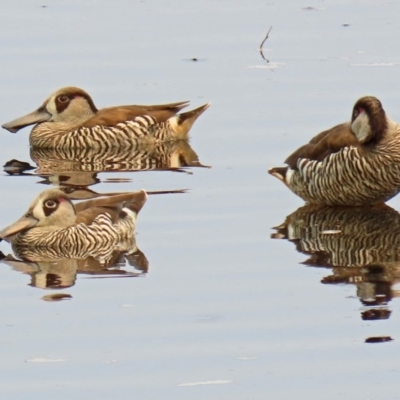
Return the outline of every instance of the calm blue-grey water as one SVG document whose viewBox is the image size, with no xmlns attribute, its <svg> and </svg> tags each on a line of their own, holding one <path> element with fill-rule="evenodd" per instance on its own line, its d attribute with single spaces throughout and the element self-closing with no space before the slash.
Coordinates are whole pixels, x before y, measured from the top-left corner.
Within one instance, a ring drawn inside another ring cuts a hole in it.
<svg viewBox="0 0 400 400">
<path fill-rule="evenodd" d="M 130 398 L 149 399 L 399 399 L 400 304 L 396 296 L 396 279 L 392 279 L 390 300 L 371 308 L 392 311 L 388 319 L 362 320 L 361 315 L 372 307 L 362 303 L 359 290 L 351 279 L 332 286 L 320 282 L 333 271 L 328 268 L 315 268 L 302 264 L 309 256 L 297 252 L 295 243 L 270 238 L 275 227 L 304 203 L 267 172 L 267 168 L 280 165 L 287 155 L 317 132 L 349 119 L 354 101 L 368 93 L 380 98 L 387 113 L 400 122 L 400 100 L 398 93 L 400 58 L 396 50 L 400 4 L 396 0 L 222 1 L 146 0 L 142 1 L 48 0 L 37 2 L 20 0 L 3 4 L 0 16 L 0 122 L 5 122 L 36 109 L 53 90 L 70 84 L 88 90 L 98 107 L 134 103 L 155 104 L 191 99 L 193 108 L 211 100 L 212 104 L 191 130 L 191 144 L 202 163 L 213 168 L 189 168 L 186 173 L 166 171 L 99 173 L 100 183 L 90 187 L 97 192 L 188 189 L 187 193 L 151 196 L 138 217 L 137 243 L 149 261 L 149 273 L 136 278 L 107 278 L 78 274 L 75 285 L 62 291 L 73 296 L 71 300 L 47 303 L 40 298 L 54 292 L 31 286 L 31 277 L 0 263 L 0 397 L 10 399 Z M 46 188 L 39 176 L 11 176 L 0 174 L 0 227 L 20 217 L 36 194 Z M 1 164 L 12 158 L 29 161 L 28 128 L 16 134 L 0 131 Z M 368 344 L 366 338 L 390 335 L 392 342 Z M 257 50 L 270 26 L 274 26 L 263 48 L 268 65 Z M 388 204 L 400 211 L 400 196 Z M 11 252 L 10 246 L 2 241 L 0 248 L 6 254 Z"/>
</svg>

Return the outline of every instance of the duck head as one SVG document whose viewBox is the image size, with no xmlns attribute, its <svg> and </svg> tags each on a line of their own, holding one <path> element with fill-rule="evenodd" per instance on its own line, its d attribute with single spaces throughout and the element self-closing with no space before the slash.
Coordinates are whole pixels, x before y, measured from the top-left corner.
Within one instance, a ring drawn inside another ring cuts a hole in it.
<svg viewBox="0 0 400 400">
<path fill-rule="evenodd" d="M 58 90 L 49 96 L 41 106 L 36 110 L 24 116 L 20 117 L 2 125 L 3 128 L 8 130 L 13 133 L 27 126 L 44 122 L 59 122 L 71 125 L 79 125 L 97 113 L 97 109 L 88 93 L 79 88 L 73 87 L 67 87 Z"/>
<path fill-rule="evenodd" d="M 383 136 L 388 128 L 388 123 L 386 115 L 381 103 L 378 99 L 372 96 L 367 96 L 359 99 L 354 106 L 353 109 L 351 121 L 351 128 L 354 133 L 361 144 L 377 143 Z"/>
<path fill-rule="evenodd" d="M 65 193 L 57 189 L 49 189 L 44 191 L 36 197 L 25 214 L 19 219 L 12 224 L 0 231 L 0 238 L 7 240 L 17 233 L 23 232 L 35 227 L 41 227 L 49 229 L 54 229 L 65 228 L 74 224 L 76 217 L 76 212 L 74 206 Z"/>
</svg>

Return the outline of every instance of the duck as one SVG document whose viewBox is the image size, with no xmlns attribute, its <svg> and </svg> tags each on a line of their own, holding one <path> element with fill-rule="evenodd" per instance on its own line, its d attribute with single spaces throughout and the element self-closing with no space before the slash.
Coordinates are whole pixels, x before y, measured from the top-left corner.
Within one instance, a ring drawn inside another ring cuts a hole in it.
<svg viewBox="0 0 400 400">
<path fill-rule="evenodd" d="M 306 203 L 333 206 L 366 206 L 384 203 L 400 192 L 400 125 L 392 120 L 385 112 L 379 99 L 373 96 L 366 96 L 357 100 L 353 108 L 350 121 L 335 126 L 320 133 L 298 149 L 285 160 L 287 167 L 276 167 L 269 169 L 269 173 L 284 183 L 290 190 L 303 199 Z"/>
<path fill-rule="evenodd" d="M 103 149 L 113 147 L 127 148 L 137 146 L 137 142 L 163 142 L 181 139 L 187 140 L 189 131 L 196 120 L 210 105 L 210 102 L 188 112 L 178 114 L 182 109 L 189 105 L 188 101 L 157 105 L 125 105 L 99 109 L 95 105 L 89 94 L 82 89 L 75 87 L 64 87 L 51 94 L 38 109 L 24 116 L 15 119 L 2 125 L 2 128 L 14 133 L 27 126 L 34 125 L 29 138 L 30 146 L 36 148 L 82 148 Z"/>
<path fill-rule="evenodd" d="M 144 190 L 119 194 L 83 201 L 74 205 L 68 195 L 59 188 L 50 188 L 40 193 L 33 201 L 23 216 L 13 223 L 0 231 L 0 239 L 11 242 L 13 249 L 45 249 L 49 252 L 53 251 L 57 257 L 76 258 L 82 259 L 94 255 L 99 258 L 102 250 L 106 255 L 118 248 L 119 244 L 131 238 L 134 233 L 137 215 L 147 200 L 147 194 Z"/>
</svg>

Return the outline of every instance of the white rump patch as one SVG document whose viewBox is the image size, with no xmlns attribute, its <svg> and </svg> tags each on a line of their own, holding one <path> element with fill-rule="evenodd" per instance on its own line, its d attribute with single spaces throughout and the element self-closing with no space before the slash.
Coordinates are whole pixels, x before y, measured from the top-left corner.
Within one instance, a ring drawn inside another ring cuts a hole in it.
<svg viewBox="0 0 400 400">
<path fill-rule="evenodd" d="M 136 221 L 137 215 L 137 213 L 136 213 L 130 209 L 126 207 L 124 207 L 123 210 L 128 215 L 130 215 L 128 216 L 134 220 L 132 221 Z"/>
<path fill-rule="evenodd" d="M 174 116 L 170 118 L 169 117 L 168 121 L 172 130 L 175 132 L 178 132 L 179 128 L 179 116 Z"/>
</svg>

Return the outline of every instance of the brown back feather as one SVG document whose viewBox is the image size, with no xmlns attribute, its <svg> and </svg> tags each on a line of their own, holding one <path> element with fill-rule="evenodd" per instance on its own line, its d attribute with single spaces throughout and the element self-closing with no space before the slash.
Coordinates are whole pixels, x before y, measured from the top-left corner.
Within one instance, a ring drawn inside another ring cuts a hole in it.
<svg viewBox="0 0 400 400">
<path fill-rule="evenodd" d="M 357 146 L 360 144 L 352 131 L 350 123 L 344 123 L 334 126 L 334 127 L 324 131 L 312 138 L 308 144 L 302 146 L 290 155 L 284 162 L 292 169 L 297 169 L 297 161 L 301 158 L 312 160 L 320 161 L 322 160 L 331 154 L 339 151 L 343 148 L 349 146 Z"/>
<path fill-rule="evenodd" d="M 139 192 L 126 193 L 80 202 L 75 205 L 76 215 L 77 213 L 76 224 L 82 223 L 91 224 L 96 217 L 101 214 L 108 213 L 114 223 L 121 217 L 122 208 L 127 207 L 136 213 L 138 213 L 145 203 L 147 198 L 146 192 L 142 190 Z"/>
<path fill-rule="evenodd" d="M 94 116 L 83 123 L 81 126 L 89 128 L 97 125 L 112 126 L 122 122 L 132 120 L 139 116 L 148 115 L 156 118 L 158 122 L 163 122 L 175 115 L 181 110 L 188 105 L 188 101 L 182 102 L 159 105 L 128 105 L 105 108 L 98 111 Z"/>
</svg>

